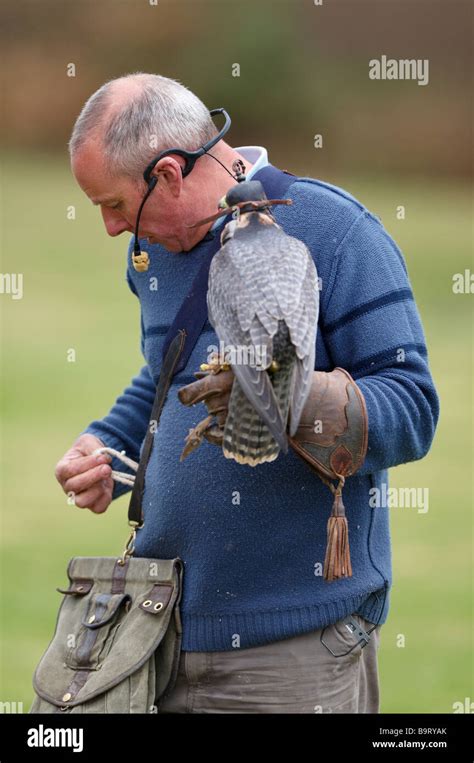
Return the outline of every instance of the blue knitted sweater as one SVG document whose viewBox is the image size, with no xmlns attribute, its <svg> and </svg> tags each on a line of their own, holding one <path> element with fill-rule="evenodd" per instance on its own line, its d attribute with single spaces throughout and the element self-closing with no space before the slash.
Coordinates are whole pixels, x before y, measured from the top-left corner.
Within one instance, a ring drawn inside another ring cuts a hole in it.
<svg viewBox="0 0 474 763">
<path fill-rule="evenodd" d="M 185 369 L 174 377 L 156 434 L 147 470 L 143 500 L 144 526 L 137 534 L 136 556 L 158 558 L 180 557 L 185 564 L 181 608 L 184 651 L 223 651 L 254 646 L 317 629 L 356 611 L 373 623 L 387 620 L 392 580 L 389 518 L 387 507 L 371 508 L 369 490 L 386 483 L 388 467 L 422 458 L 430 448 L 439 413 L 438 399 L 429 370 L 425 339 L 402 254 L 377 217 L 343 189 L 309 178 L 297 178 L 286 193 L 294 205 L 274 207 L 274 216 L 287 233 L 307 243 L 322 282 L 315 369 L 327 372 L 340 365 L 352 374 L 364 396 L 368 410 L 369 434 L 367 459 L 358 474 L 348 479 L 344 490 L 353 577 L 330 582 L 322 578 L 332 494 L 292 449 L 272 462 L 253 467 L 225 459 L 219 448 L 205 442 L 183 462 L 178 461 L 187 432 L 207 415 L 204 405 L 187 408 L 177 398 L 178 387 L 195 380 L 193 374 L 219 339 L 207 322 Z M 131 244 L 128 251 L 127 280 L 141 307 L 141 348 L 146 363 L 104 418 L 92 422 L 85 430 L 138 461 L 150 415 L 161 364 L 164 337 L 193 280 L 212 237 L 220 235 L 224 220 L 189 252 L 171 253 L 161 246 L 140 242 L 151 258 L 149 271 L 138 274 L 131 265 Z M 130 489 L 115 483 L 113 499 Z M 114 459 L 112 468 L 124 468 Z"/>
</svg>

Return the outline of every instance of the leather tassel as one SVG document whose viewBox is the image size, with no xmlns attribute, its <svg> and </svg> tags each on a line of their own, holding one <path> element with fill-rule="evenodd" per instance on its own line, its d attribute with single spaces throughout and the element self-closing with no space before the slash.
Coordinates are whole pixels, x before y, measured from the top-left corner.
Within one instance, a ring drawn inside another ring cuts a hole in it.
<svg viewBox="0 0 474 763">
<path fill-rule="evenodd" d="M 348 525 L 340 487 L 335 492 L 332 513 L 328 521 L 327 529 L 328 539 L 324 569 L 324 579 L 329 581 L 352 576 L 352 571 L 350 555 L 348 532 Z"/>
</svg>

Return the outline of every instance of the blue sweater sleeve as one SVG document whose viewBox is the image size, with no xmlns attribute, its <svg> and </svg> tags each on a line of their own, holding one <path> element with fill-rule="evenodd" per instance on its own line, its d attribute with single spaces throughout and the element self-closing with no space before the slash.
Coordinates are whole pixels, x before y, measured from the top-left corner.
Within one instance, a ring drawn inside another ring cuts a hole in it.
<svg viewBox="0 0 474 763">
<path fill-rule="evenodd" d="M 331 275 L 331 282 L 326 304 L 322 301 L 321 330 L 333 364 L 347 369 L 356 381 L 365 399 L 368 413 L 369 430 L 367 458 L 358 474 L 366 474 L 422 458 L 430 448 L 439 416 L 439 401 L 430 372 L 424 334 L 402 253 L 376 217 L 365 209 L 356 219 L 338 247 Z"/>
</svg>

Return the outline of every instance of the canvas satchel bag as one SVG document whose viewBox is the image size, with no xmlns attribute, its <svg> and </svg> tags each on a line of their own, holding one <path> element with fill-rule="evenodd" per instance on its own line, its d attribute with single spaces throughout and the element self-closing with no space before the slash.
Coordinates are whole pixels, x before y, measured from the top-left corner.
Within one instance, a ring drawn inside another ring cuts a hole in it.
<svg viewBox="0 0 474 763">
<path fill-rule="evenodd" d="M 179 609 L 184 566 L 181 559 L 161 559 L 137 558 L 133 557 L 135 536 L 143 525 L 142 500 L 146 467 L 153 447 L 153 437 L 185 341 L 186 331 L 179 330 L 169 346 L 160 372 L 150 422 L 144 442 L 130 501 L 128 516 L 132 532 L 121 557 L 76 557 L 70 560 L 67 571 L 69 587 L 56 589 L 63 595 L 53 638 L 34 672 L 33 685 L 36 694 L 29 713 L 158 713 L 160 700 L 169 694 L 175 683 L 180 656 L 182 629 Z"/>
</svg>

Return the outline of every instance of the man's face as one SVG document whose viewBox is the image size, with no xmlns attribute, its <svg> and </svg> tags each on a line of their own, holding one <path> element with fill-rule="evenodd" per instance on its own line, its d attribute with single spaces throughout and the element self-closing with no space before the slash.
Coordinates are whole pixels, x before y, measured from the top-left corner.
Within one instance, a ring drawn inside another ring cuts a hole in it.
<svg viewBox="0 0 474 763">
<path fill-rule="evenodd" d="M 93 203 L 99 205 L 107 232 L 111 236 L 117 236 L 124 232 L 133 233 L 138 209 L 146 190 L 145 181 L 136 181 L 126 176 L 113 174 L 105 161 L 97 141 L 89 141 L 79 149 L 72 159 L 72 171 L 80 187 Z M 157 165 L 163 167 L 163 171 L 159 173 L 158 183 L 144 206 L 140 220 L 139 237 L 149 239 L 150 243 L 159 243 L 172 252 L 188 251 L 197 242 L 192 240 L 187 225 L 194 221 L 188 219 L 186 202 L 179 165 L 175 158 L 168 157 Z"/>
</svg>

